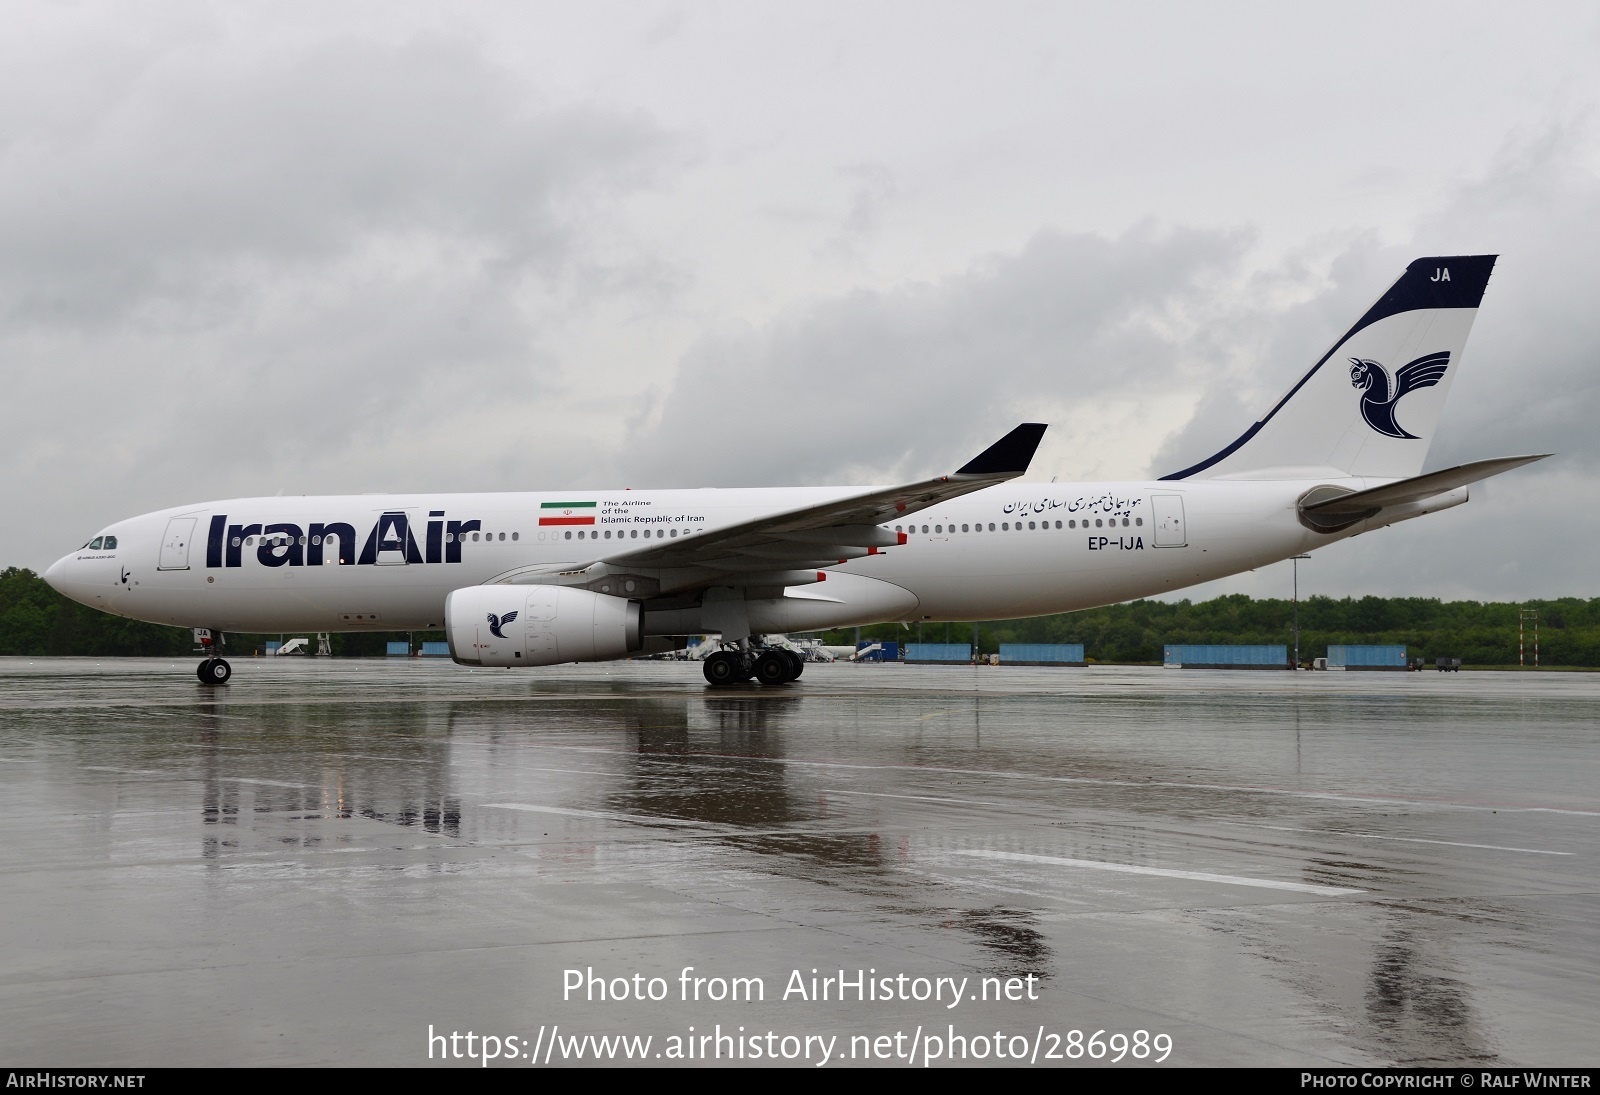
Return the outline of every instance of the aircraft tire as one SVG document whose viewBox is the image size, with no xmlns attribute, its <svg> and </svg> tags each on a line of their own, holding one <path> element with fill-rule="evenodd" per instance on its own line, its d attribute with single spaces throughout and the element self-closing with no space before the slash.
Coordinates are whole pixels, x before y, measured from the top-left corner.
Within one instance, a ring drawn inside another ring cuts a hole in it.
<svg viewBox="0 0 1600 1095">
<path fill-rule="evenodd" d="M 804 659 L 799 655 L 792 651 L 783 651 L 791 663 L 791 672 L 789 678 L 790 681 L 798 680 L 804 671 L 805 663 Z"/>
<path fill-rule="evenodd" d="M 209 659 L 200 663 L 197 669 L 197 675 L 202 683 L 214 685 L 226 684 L 231 677 L 232 673 L 231 667 L 225 659 Z"/>
<path fill-rule="evenodd" d="M 771 650 L 761 655 L 755 662 L 755 676 L 763 686 L 773 686 L 787 683 L 793 679 L 793 667 L 785 651 Z"/>
<path fill-rule="evenodd" d="M 748 679 L 743 673 L 742 661 L 735 655 L 726 651 L 721 651 L 708 656 L 703 663 L 703 673 L 708 683 L 714 686 L 727 686 Z"/>
</svg>

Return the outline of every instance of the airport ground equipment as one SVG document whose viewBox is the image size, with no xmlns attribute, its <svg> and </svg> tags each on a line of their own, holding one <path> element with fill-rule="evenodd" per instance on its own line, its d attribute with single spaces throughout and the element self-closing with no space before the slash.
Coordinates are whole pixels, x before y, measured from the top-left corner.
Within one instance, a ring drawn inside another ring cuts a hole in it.
<svg viewBox="0 0 1600 1095">
<path fill-rule="evenodd" d="M 867 642 L 863 641 L 848 660 L 852 662 L 898 662 L 900 658 L 901 645 L 895 642 Z"/>
</svg>

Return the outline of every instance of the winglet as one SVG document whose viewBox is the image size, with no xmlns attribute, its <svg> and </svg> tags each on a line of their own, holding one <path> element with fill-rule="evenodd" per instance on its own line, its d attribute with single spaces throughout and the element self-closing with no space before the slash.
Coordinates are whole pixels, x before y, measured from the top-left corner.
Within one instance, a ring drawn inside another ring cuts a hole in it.
<svg viewBox="0 0 1600 1095">
<path fill-rule="evenodd" d="M 1040 443 L 1047 426 L 1040 423 L 1024 423 L 1017 427 L 957 471 L 957 475 L 1004 476 L 1021 475 L 1026 471 Z"/>
</svg>

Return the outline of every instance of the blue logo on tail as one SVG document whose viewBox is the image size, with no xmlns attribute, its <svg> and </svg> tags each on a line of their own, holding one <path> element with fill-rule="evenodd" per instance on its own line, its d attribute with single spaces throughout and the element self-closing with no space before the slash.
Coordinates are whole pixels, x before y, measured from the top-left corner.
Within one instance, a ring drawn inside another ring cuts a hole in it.
<svg viewBox="0 0 1600 1095">
<path fill-rule="evenodd" d="M 519 616 L 515 610 L 502 616 L 497 616 L 492 613 L 487 614 L 487 620 L 491 634 L 499 638 L 507 638 L 502 632 L 501 628 L 513 622 Z"/>
<path fill-rule="evenodd" d="M 1380 434 L 1397 439 L 1416 439 L 1417 435 L 1410 433 L 1398 424 L 1395 418 L 1395 407 L 1401 397 L 1412 391 L 1438 384 L 1445 374 L 1449 363 L 1449 352 L 1438 352 L 1417 359 L 1400 368 L 1395 374 L 1392 392 L 1390 375 L 1380 363 L 1368 359 L 1350 358 L 1352 387 L 1365 390 L 1360 402 L 1361 413 L 1368 425 Z"/>
</svg>

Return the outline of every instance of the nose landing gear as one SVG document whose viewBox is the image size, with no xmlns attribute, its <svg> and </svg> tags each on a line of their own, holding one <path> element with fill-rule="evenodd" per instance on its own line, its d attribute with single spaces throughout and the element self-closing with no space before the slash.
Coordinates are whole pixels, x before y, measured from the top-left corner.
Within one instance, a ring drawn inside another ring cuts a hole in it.
<svg viewBox="0 0 1600 1095">
<path fill-rule="evenodd" d="M 223 642 L 222 631 L 196 628 L 194 632 L 195 639 L 207 657 L 197 665 L 196 674 L 202 684 L 219 685 L 227 683 L 232 675 L 231 665 L 220 656 L 220 648 Z"/>
<path fill-rule="evenodd" d="M 233 673 L 227 660 L 216 657 L 200 662 L 197 668 L 197 675 L 202 684 L 219 685 L 227 683 Z"/>
</svg>

